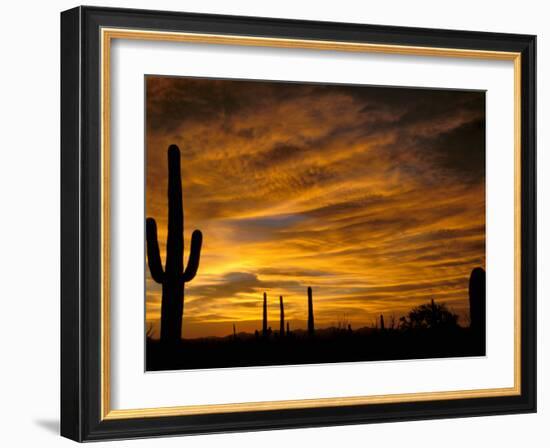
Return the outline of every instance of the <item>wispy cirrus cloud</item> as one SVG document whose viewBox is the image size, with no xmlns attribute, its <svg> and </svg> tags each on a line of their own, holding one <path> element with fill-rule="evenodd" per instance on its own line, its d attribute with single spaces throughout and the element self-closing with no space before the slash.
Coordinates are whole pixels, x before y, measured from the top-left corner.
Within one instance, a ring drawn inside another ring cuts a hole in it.
<svg viewBox="0 0 550 448">
<path fill-rule="evenodd" d="M 369 324 L 374 316 L 383 313 L 399 315 L 430 298 L 447 302 L 462 316 L 466 316 L 468 275 L 473 267 L 485 264 L 485 94 L 481 92 L 177 78 L 147 77 L 147 166 L 146 213 L 157 220 L 163 255 L 166 232 L 167 146 L 175 143 L 181 148 L 186 241 L 195 227 L 203 231 L 204 241 L 199 274 L 186 288 L 184 337 L 230 333 L 233 321 L 251 331 L 260 320 L 262 291 L 269 293 L 271 318 L 278 318 L 278 295 L 284 295 L 288 319 L 299 327 L 305 321 L 307 285 L 314 288 L 317 325 L 329 325 L 338 313 L 348 313 L 354 326 Z M 157 321 L 160 308 L 160 287 L 147 281 L 147 319 Z"/>
</svg>

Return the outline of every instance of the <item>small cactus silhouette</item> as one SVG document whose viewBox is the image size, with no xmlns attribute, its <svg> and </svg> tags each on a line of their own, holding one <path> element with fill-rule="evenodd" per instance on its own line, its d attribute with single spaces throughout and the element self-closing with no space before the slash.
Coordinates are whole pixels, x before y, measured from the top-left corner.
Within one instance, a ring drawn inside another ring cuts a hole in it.
<svg viewBox="0 0 550 448">
<path fill-rule="evenodd" d="M 381 313 L 380 318 L 380 328 L 381 330 L 385 330 L 384 317 Z"/>
<path fill-rule="evenodd" d="M 312 288 L 308 287 L 307 293 L 308 291 L 308 333 L 311 337 L 313 335 L 315 331 L 314 322 L 313 301 L 312 294 Z"/>
<path fill-rule="evenodd" d="M 268 333 L 267 318 L 267 296 L 265 292 L 263 294 L 263 315 L 262 334 L 265 338 L 266 337 Z"/>
<path fill-rule="evenodd" d="M 280 328 L 279 333 L 280 331 L 280 336 L 283 337 L 285 332 L 285 322 L 284 309 L 283 296 L 280 296 Z"/>
<path fill-rule="evenodd" d="M 190 252 L 186 268 L 184 270 L 184 241 L 183 237 L 184 225 L 180 162 L 180 149 L 175 145 L 171 145 L 168 150 L 168 232 L 166 248 L 166 259 L 164 271 L 162 267 L 158 241 L 156 220 L 147 217 L 146 224 L 147 256 L 149 269 L 153 280 L 162 285 L 161 320 L 161 341 L 171 343 L 181 339 L 184 302 L 184 284 L 191 281 L 196 275 L 199 265 L 202 242 L 202 234 L 199 229 L 192 232 Z"/>
</svg>

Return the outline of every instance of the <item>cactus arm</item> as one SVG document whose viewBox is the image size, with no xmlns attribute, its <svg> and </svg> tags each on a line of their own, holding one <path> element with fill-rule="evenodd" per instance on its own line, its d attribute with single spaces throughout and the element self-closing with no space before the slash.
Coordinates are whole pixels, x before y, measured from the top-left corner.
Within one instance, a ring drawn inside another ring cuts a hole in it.
<svg viewBox="0 0 550 448">
<path fill-rule="evenodd" d="M 147 256 L 149 269 L 153 280 L 158 283 L 163 283 L 164 277 L 164 273 L 162 267 L 158 242 L 157 233 L 157 228 L 155 220 L 152 218 L 147 218 L 146 223 Z"/>
<path fill-rule="evenodd" d="M 192 280 L 195 276 L 197 272 L 199 266 L 200 256 L 202 244 L 202 234 L 200 230 L 195 230 L 192 234 L 190 251 L 185 271 L 183 273 L 182 278 L 184 282 L 188 282 Z"/>
</svg>

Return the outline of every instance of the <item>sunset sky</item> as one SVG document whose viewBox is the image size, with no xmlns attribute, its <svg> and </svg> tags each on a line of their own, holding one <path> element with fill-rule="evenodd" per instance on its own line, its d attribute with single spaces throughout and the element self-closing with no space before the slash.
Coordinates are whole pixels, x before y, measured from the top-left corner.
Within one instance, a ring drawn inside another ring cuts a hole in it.
<svg viewBox="0 0 550 448">
<path fill-rule="evenodd" d="M 284 296 L 285 316 L 292 329 L 307 327 L 307 286 L 312 286 L 316 327 L 325 327 L 348 321 L 354 329 L 370 324 L 382 313 L 388 321 L 433 298 L 446 304 L 466 322 L 468 311 L 468 276 L 475 266 L 485 267 L 485 92 L 184 78 L 146 76 L 146 216 L 157 220 L 163 264 L 167 229 L 167 149 L 172 143 L 180 147 L 185 220 L 185 257 L 187 261 L 191 231 L 201 229 L 204 238 L 199 270 L 195 279 L 185 285 L 183 338 L 231 334 L 234 322 L 238 332 L 261 329 L 262 293 L 267 291 L 269 326 L 279 329 L 279 295 Z M 146 266 L 146 319 L 157 338 L 159 334 L 161 287 L 153 281 Z"/>
</svg>

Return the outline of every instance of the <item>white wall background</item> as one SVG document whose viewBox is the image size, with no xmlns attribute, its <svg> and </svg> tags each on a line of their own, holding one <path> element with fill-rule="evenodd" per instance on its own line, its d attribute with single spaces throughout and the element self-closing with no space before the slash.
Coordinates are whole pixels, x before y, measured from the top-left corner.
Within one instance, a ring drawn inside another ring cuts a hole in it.
<svg viewBox="0 0 550 448">
<path fill-rule="evenodd" d="M 58 0 L 48 2 L 12 1 L 2 6 L 0 89 L 0 186 L 2 218 L 0 225 L 1 306 L 0 369 L 0 443 L 5 446 L 68 446 L 73 443 L 58 436 L 59 388 L 59 12 L 79 4 L 71 1 Z M 112 1 L 86 2 L 103 6 L 150 8 L 196 12 L 445 28 L 538 34 L 538 84 L 539 306 L 539 414 L 533 415 L 492 417 L 233 434 L 118 442 L 95 446 L 166 447 L 184 444 L 189 447 L 225 446 L 232 447 L 317 445 L 331 447 L 344 443 L 357 443 L 361 445 L 444 447 L 480 446 L 484 442 L 498 447 L 543 446 L 550 438 L 550 395 L 544 377 L 548 370 L 548 356 L 543 357 L 550 335 L 541 323 L 550 321 L 550 308 L 543 303 L 550 289 L 550 237 L 542 231 L 550 223 L 550 204 L 547 198 L 550 182 L 550 158 L 545 152 L 547 144 L 545 124 L 550 120 L 550 94 L 545 81 L 549 76 L 550 55 L 546 39 L 550 38 L 550 9 L 541 0 L 495 1 L 464 0 L 452 2 L 409 0 L 368 3 L 355 0 L 322 1 L 318 0 L 281 0 L 266 2 L 251 0 L 200 0 Z"/>
</svg>

